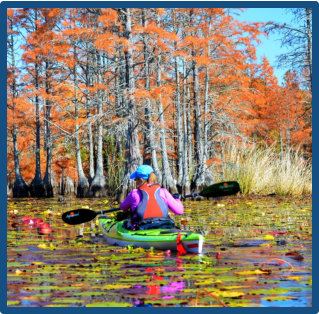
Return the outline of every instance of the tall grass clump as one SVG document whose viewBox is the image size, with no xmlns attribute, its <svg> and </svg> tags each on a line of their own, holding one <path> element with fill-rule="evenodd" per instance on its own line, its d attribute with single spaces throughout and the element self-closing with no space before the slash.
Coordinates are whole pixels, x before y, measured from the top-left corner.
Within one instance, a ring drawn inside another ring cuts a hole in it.
<svg viewBox="0 0 319 314">
<path fill-rule="evenodd" d="M 263 194 L 292 195 L 297 196 L 304 195 L 308 195 L 312 193 L 312 166 L 310 161 L 305 161 L 299 150 L 295 151 L 290 150 L 280 154 L 272 147 L 263 148 L 256 145 L 249 147 L 239 147 L 233 144 L 227 144 L 223 149 L 223 158 L 221 166 L 213 166 L 215 174 L 219 172 L 220 180 L 235 180 L 239 182 L 242 194 Z"/>
</svg>

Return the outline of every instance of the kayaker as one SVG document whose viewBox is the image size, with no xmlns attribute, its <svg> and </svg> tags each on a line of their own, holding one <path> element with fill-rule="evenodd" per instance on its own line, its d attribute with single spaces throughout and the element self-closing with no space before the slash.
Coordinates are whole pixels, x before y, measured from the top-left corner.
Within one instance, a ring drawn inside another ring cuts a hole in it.
<svg viewBox="0 0 319 314">
<path fill-rule="evenodd" d="M 120 208 L 124 211 L 131 210 L 131 224 L 130 228 L 134 229 L 140 222 L 145 220 L 152 221 L 152 218 L 169 218 L 168 209 L 172 211 L 175 214 L 179 215 L 183 214 L 184 208 L 182 203 L 179 198 L 174 198 L 167 189 L 161 187 L 157 182 L 156 176 L 151 166 L 147 165 L 142 165 L 137 168 L 135 172 L 130 175 L 130 179 L 134 179 L 136 183 L 137 188 L 132 190 L 127 196 L 125 200 L 121 203 Z M 163 222 L 166 219 L 162 219 Z"/>
</svg>

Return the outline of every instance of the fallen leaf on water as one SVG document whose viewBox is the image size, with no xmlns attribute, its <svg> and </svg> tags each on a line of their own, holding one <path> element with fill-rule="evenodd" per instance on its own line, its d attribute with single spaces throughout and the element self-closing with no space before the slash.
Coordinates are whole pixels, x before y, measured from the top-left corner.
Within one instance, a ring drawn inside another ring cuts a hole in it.
<svg viewBox="0 0 319 314">
<path fill-rule="evenodd" d="M 94 303 L 85 305 L 85 307 L 133 307 L 133 305 L 129 303 L 120 302 L 122 303 L 115 302 L 96 302 L 98 303 Z"/>
<path fill-rule="evenodd" d="M 109 285 L 105 285 L 100 288 L 108 290 L 117 289 L 122 289 L 129 288 L 132 286 L 127 284 L 126 285 L 124 284 L 107 284 Z"/>
<path fill-rule="evenodd" d="M 219 297 L 230 298 L 235 298 L 240 297 L 245 295 L 246 294 L 240 291 L 223 291 L 216 289 L 211 290 L 210 288 L 209 292 L 211 292 L 215 294 L 215 295 Z"/>
<path fill-rule="evenodd" d="M 48 246 L 44 243 L 40 243 L 37 247 L 38 247 L 42 249 L 48 249 Z"/>
<path fill-rule="evenodd" d="M 299 281 L 301 278 L 302 277 L 292 276 L 288 276 L 287 279 L 292 280 Z"/>
<path fill-rule="evenodd" d="M 269 274 L 269 271 L 267 270 L 263 270 L 258 269 L 254 270 L 250 270 L 238 272 L 235 272 L 235 274 L 240 275 L 253 275 L 258 274 L 256 275 L 263 274 Z"/>
<path fill-rule="evenodd" d="M 290 251 L 292 252 L 287 252 L 285 255 L 296 260 L 303 260 L 304 258 L 304 256 L 298 252 L 296 251 Z"/>
</svg>

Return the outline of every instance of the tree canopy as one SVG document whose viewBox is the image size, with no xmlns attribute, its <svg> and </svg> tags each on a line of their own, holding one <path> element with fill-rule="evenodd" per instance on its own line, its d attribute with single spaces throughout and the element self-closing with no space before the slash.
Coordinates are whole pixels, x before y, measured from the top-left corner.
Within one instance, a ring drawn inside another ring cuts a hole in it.
<svg viewBox="0 0 319 314">
<path fill-rule="evenodd" d="M 209 167 L 214 163 L 223 162 L 223 143 L 232 142 L 236 145 L 248 145 L 254 142 L 263 145 L 273 145 L 279 151 L 300 148 L 306 155 L 311 156 L 311 85 L 304 84 L 303 77 L 311 81 L 310 51 L 305 48 L 306 60 L 302 66 L 293 67 L 286 73 L 283 86 L 279 86 L 268 59 L 257 62 L 255 48 L 269 24 L 238 22 L 228 9 L 211 8 L 21 8 L 8 10 L 7 23 L 7 139 L 8 181 L 14 183 L 16 195 L 51 196 L 65 192 L 64 188 L 68 178 L 75 183 L 78 197 L 100 197 L 110 195 L 123 199 L 132 187 L 129 175 L 139 164 L 146 163 L 152 165 L 162 185 L 172 192 L 196 190 L 215 181 L 215 175 Z M 305 11 L 306 22 L 313 18 Z M 309 43 L 309 32 L 303 39 Z"/>
</svg>

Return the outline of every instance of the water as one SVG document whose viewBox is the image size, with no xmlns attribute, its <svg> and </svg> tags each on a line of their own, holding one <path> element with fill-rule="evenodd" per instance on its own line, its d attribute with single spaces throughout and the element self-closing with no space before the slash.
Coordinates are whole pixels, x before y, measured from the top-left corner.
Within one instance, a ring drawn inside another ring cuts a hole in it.
<svg viewBox="0 0 319 314">
<path fill-rule="evenodd" d="M 311 199 L 267 198 L 244 199 L 235 197 L 229 197 L 217 202 L 184 202 L 185 212 L 181 217 L 175 216 L 176 224 L 187 230 L 195 230 L 204 234 L 206 238 L 203 255 L 178 255 L 174 252 L 168 252 L 107 246 L 100 236 L 95 221 L 78 226 L 70 226 L 63 223 L 60 215 L 66 211 L 87 206 L 95 210 L 105 209 L 108 203 L 103 200 L 79 200 L 72 198 L 63 203 L 59 202 L 55 199 L 45 200 L 35 200 L 29 199 L 8 201 L 8 270 L 7 293 L 8 306 L 23 307 L 78 307 L 101 306 L 108 307 L 117 306 L 134 307 L 138 306 L 159 307 L 308 307 L 312 305 L 312 256 Z M 37 226 L 22 223 L 24 216 L 40 218 L 52 227 L 53 233 L 48 235 L 39 235 Z"/>
</svg>

